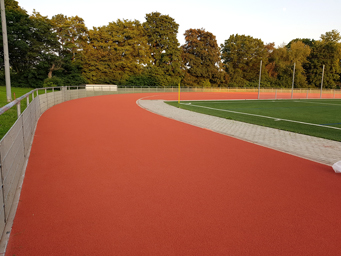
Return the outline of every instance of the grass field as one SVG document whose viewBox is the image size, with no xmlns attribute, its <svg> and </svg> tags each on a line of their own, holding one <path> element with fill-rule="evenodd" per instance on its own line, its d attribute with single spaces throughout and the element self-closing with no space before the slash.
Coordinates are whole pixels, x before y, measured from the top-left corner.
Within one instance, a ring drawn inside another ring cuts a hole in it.
<svg viewBox="0 0 341 256">
<path fill-rule="evenodd" d="M 289 131 L 328 139 L 332 140 L 341 141 L 341 99 L 309 99 L 307 100 L 240 100 L 218 101 L 184 101 L 179 104 L 176 102 L 166 102 L 169 104 L 176 107 L 228 119 Z"/>
<path fill-rule="evenodd" d="M 17 110 L 15 106 L 9 110 L 4 113 L 4 114 L 0 115 L 0 140 L 7 132 L 10 128 L 15 122 L 17 118 Z M 15 93 L 16 98 L 18 98 L 34 89 L 32 88 L 23 88 L 13 87 L 11 88 L 12 94 L 12 101 L 14 98 L 13 93 Z M 6 87 L 4 86 L 0 86 L 0 108 L 8 104 L 7 102 L 6 91 Z M 21 109 L 22 113 L 26 108 L 26 104 L 27 106 L 26 100 L 22 100 L 21 103 Z M 42 94 L 45 91 L 41 91 Z"/>
</svg>

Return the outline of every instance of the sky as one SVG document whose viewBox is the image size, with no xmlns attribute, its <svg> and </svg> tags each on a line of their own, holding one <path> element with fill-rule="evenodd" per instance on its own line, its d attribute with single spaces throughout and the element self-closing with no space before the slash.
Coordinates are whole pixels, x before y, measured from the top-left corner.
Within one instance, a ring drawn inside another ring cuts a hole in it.
<svg viewBox="0 0 341 256">
<path fill-rule="evenodd" d="M 341 6 L 341 0 L 215 0 L 122 0 L 118 1 L 110 0 L 60 0 L 56 1 L 40 0 L 17 0 L 20 6 L 30 14 L 35 10 L 41 14 L 50 18 L 57 14 L 63 14 L 69 16 L 78 16 L 83 18 L 88 29 L 105 25 L 118 19 L 139 20 L 142 24 L 145 20 L 145 14 L 153 12 L 159 12 L 164 15 L 170 15 L 179 25 L 178 41 L 181 45 L 185 43 L 184 34 L 187 29 L 195 29 L 202 28 L 216 36 L 219 45 L 224 43 L 232 34 L 247 35 L 260 39 L 266 44 L 274 42 L 276 46 L 289 43 L 294 38 L 308 38 L 318 40 L 321 35 L 334 29 L 341 31 L 341 20 L 340 16 Z"/>
</svg>

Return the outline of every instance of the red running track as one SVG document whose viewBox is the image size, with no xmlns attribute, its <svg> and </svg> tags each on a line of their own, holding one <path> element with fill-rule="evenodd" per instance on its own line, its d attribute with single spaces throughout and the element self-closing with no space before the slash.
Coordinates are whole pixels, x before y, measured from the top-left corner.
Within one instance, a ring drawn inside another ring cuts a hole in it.
<svg viewBox="0 0 341 256">
<path fill-rule="evenodd" d="M 70 101 L 51 108 L 40 118 L 36 132 L 23 186 L 19 205 L 7 249 L 6 255 L 193 255 L 338 255 L 341 250 L 341 176 L 334 173 L 330 167 L 162 117 L 140 108 L 134 102 L 139 98 L 153 94 L 130 94 L 93 97 Z M 195 98 L 254 97 L 246 94 L 197 94 Z M 176 98 L 175 94 L 158 94 L 154 98 Z M 193 94 L 183 94 L 183 98 L 193 98 Z"/>
</svg>

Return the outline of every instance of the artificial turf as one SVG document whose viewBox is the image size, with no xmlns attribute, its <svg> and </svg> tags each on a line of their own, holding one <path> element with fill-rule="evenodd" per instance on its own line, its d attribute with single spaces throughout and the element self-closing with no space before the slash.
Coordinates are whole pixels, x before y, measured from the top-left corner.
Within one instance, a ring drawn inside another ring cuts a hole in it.
<svg viewBox="0 0 341 256">
<path fill-rule="evenodd" d="M 341 99 L 318 99 L 296 100 L 246 100 L 212 101 L 184 101 L 179 104 L 176 102 L 168 102 L 168 104 L 176 107 L 223 118 L 230 119 L 253 124 L 270 127 L 323 138 L 332 140 L 341 141 Z"/>
</svg>

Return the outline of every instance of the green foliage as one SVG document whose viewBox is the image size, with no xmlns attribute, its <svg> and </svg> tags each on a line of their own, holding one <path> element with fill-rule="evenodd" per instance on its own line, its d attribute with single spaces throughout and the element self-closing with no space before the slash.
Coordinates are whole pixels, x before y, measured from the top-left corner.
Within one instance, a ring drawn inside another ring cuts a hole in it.
<svg viewBox="0 0 341 256">
<path fill-rule="evenodd" d="M 64 84 L 62 79 L 56 76 L 51 77 L 53 78 L 48 78 L 44 80 L 44 85 L 42 86 L 47 87 L 63 86 Z"/>
<path fill-rule="evenodd" d="M 48 18 L 43 16 L 36 12 L 34 12 L 32 16 L 27 15 L 26 11 L 25 11 L 19 7 L 17 2 L 12 0 L 6 1 L 6 15 L 8 36 L 9 56 L 12 76 L 11 77 L 13 87 L 14 86 L 18 86 L 25 87 L 29 86 L 36 87 L 40 87 L 47 76 L 48 72 L 48 68 L 58 57 L 55 53 L 58 46 L 58 42 L 55 34 L 51 32 L 52 25 Z M 1 65 L 3 62 L 3 57 L 2 34 L 0 35 L 0 53 Z"/>
<path fill-rule="evenodd" d="M 89 31 L 89 44 L 84 47 L 84 52 L 82 56 L 83 76 L 91 83 L 116 83 L 120 81 L 123 82 L 133 75 L 137 75 L 141 74 L 145 65 L 149 64 L 151 60 L 149 48 L 144 30 L 140 22 L 136 20 L 132 21 L 126 20 L 117 20 L 117 22 L 112 22 L 107 26 L 103 26 Z"/>
<path fill-rule="evenodd" d="M 180 47 L 177 38 L 179 25 L 170 16 L 155 12 L 147 14 L 144 23 L 134 20 L 118 20 L 107 25 L 89 30 L 85 26 L 83 19 L 77 16 L 70 17 L 60 14 L 53 16 L 51 20 L 35 11 L 30 16 L 21 8 L 16 0 L 5 0 L 12 87 L 41 87 L 48 84 L 60 84 L 69 85 L 89 83 L 112 83 L 120 85 L 152 86 L 177 86 L 180 81 L 183 85 L 207 87 L 216 86 L 258 86 L 259 68 L 260 60 L 262 60 L 262 86 L 291 87 L 294 63 L 296 62 L 295 87 L 319 87 L 321 83 L 323 65 L 325 65 L 324 86 L 328 88 L 341 88 L 341 35 L 336 29 L 322 35 L 320 40 L 316 41 L 308 38 L 294 39 L 285 46 L 275 48 L 274 43 L 265 45 L 261 40 L 244 35 L 232 35 L 221 46 L 221 53 L 213 34 L 202 29 L 190 29 L 185 32 L 186 43 Z M 0 34 L 0 85 L 4 85 L 3 48 L 2 34 Z"/>
<path fill-rule="evenodd" d="M 84 46 L 87 42 L 88 34 L 88 30 L 84 23 L 83 19 L 77 16 L 72 17 L 68 17 L 62 14 L 59 14 L 52 17 L 51 21 L 53 26 L 53 29 L 57 36 L 60 43 L 59 54 L 61 56 L 68 57 L 72 60 L 76 60 L 76 55 L 80 55 L 82 51 Z"/>
<path fill-rule="evenodd" d="M 203 29 L 190 29 L 185 32 L 185 37 L 186 43 L 181 46 L 182 52 L 183 69 L 185 73 L 182 83 L 188 86 L 218 86 L 223 82 L 224 76 L 223 72 L 221 70 L 222 67 L 220 57 L 220 49 L 217 44 L 216 37 L 212 33 L 208 32 Z"/>
<path fill-rule="evenodd" d="M 332 32 L 328 32 L 324 35 L 321 36 L 321 41 L 316 41 L 312 47 L 312 51 L 308 59 L 309 63 L 305 67 L 307 71 L 307 77 L 310 84 L 317 87 L 321 86 L 323 64 L 325 66 L 324 81 L 324 88 L 337 88 L 339 85 L 341 69 L 340 65 L 341 55 L 341 43 L 339 42 L 341 38 L 339 32 L 333 30 Z"/>
<path fill-rule="evenodd" d="M 156 87 L 178 86 L 179 82 L 180 82 L 180 78 L 175 76 L 169 76 L 165 75 L 163 71 L 160 67 L 156 67 L 155 65 L 150 65 L 146 67 L 145 67 L 142 73 L 138 75 L 134 75 L 130 77 L 129 78 L 128 80 L 123 83 L 124 85 L 141 86 L 158 86 Z"/>
<path fill-rule="evenodd" d="M 222 58 L 225 68 L 226 72 L 230 75 L 231 81 L 236 83 L 240 83 L 244 81 L 257 81 L 259 77 L 260 62 L 262 59 L 263 67 L 263 71 L 267 61 L 268 53 L 265 48 L 264 44 L 260 39 L 256 39 L 250 36 L 241 35 L 235 34 L 237 35 L 231 35 L 229 39 L 224 41 L 226 42 L 221 45 L 222 49 Z"/>
<path fill-rule="evenodd" d="M 153 65 L 159 68 L 163 71 L 164 75 L 168 76 L 170 80 L 180 76 L 181 72 L 180 68 L 181 62 L 181 53 L 178 42 L 177 37 L 178 29 L 179 25 L 172 18 L 167 15 L 163 15 L 157 12 L 154 12 L 146 15 L 146 22 L 143 23 L 143 26 L 148 39 L 148 43 L 150 46 L 151 56 L 153 63 Z"/>
<path fill-rule="evenodd" d="M 306 45 L 309 45 L 307 46 L 312 47 L 315 42 L 315 40 L 313 39 L 304 38 L 300 39 L 301 38 L 297 38 L 292 40 L 285 46 L 288 48 L 290 48 L 292 43 L 300 41 Z"/>
</svg>

